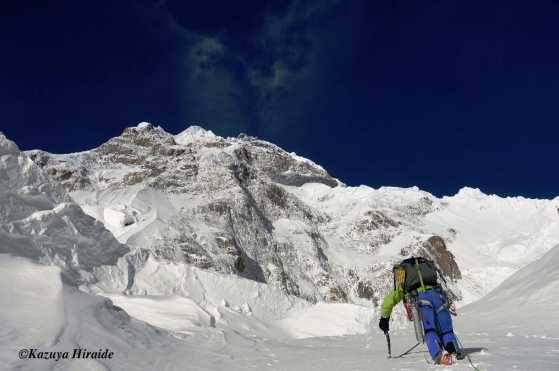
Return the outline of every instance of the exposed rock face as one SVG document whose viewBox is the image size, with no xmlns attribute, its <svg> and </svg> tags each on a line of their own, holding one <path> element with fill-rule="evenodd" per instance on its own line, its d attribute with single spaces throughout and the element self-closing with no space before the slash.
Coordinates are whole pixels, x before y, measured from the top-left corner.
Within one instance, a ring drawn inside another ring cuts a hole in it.
<svg viewBox="0 0 559 371">
<path fill-rule="evenodd" d="M 331 277 L 331 268 L 323 251 L 329 247 L 316 228 L 327 220 L 327 216 L 313 210 L 283 188 L 281 184 L 294 183 L 301 185 L 310 181 L 337 186 L 341 184 L 316 164 L 288 153 L 272 144 L 247 136 L 223 139 L 199 127 L 191 127 L 176 136 L 150 124 L 144 123 L 125 129 L 121 136 L 113 138 L 92 151 L 66 155 L 51 155 L 42 151 L 30 151 L 29 156 L 69 191 L 91 214 L 107 224 L 112 222 L 108 216 L 127 212 L 134 223 L 109 226 L 121 240 L 136 248 L 145 250 L 158 259 L 191 264 L 204 269 L 210 269 L 225 273 L 234 273 L 247 278 L 276 285 L 287 293 L 313 300 L 346 300 L 346 296 Z M 298 242 L 276 234 L 277 223 L 282 224 L 284 220 L 296 221 L 298 226 L 291 231 L 305 236 L 305 247 L 298 246 Z M 142 223 L 150 225 L 135 230 Z M 125 195 L 124 200 L 116 195 Z"/>
<path fill-rule="evenodd" d="M 462 275 L 453 255 L 448 249 L 443 239 L 439 236 L 432 236 L 423 244 L 423 248 L 428 256 L 435 262 L 444 274 L 454 280 L 462 278 Z"/>
</svg>

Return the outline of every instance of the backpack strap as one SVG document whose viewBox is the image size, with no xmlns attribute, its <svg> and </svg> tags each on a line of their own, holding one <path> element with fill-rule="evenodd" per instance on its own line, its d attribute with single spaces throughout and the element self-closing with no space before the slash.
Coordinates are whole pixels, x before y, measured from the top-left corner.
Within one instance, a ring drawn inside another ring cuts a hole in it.
<svg viewBox="0 0 559 371">
<path fill-rule="evenodd" d="M 426 291 L 426 287 L 425 287 L 422 275 L 419 267 L 419 263 L 417 258 L 415 258 L 415 268 L 419 278 L 421 286 L 421 288 L 423 292 Z"/>
</svg>

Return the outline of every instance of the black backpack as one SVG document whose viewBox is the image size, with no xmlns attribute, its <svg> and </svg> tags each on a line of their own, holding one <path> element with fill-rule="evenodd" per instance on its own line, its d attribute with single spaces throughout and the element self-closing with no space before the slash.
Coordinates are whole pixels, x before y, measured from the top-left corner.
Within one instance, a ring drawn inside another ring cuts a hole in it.
<svg viewBox="0 0 559 371">
<path fill-rule="evenodd" d="M 394 276 L 394 289 L 397 285 L 397 278 L 398 274 L 397 271 L 403 269 L 405 272 L 405 278 L 400 275 L 400 279 L 404 281 L 404 290 L 406 293 L 410 293 L 423 286 L 438 287 L 437 276 L 438 270 L 433 262 L 422 257 L 413 257 L 406 259 L 394 266 L 393 270 Z"/>
</svg>

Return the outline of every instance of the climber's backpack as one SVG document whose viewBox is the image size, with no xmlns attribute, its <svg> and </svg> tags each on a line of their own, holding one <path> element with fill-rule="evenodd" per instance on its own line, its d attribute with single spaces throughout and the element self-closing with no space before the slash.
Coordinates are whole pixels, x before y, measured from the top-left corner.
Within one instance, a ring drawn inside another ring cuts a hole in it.
<svg viewBox="0 0 559 371">
<path fill-rule="evenodd" d="M 394 266 L 393 270 L 394 282 L 394 288 L 396 288 L 398 283 L 403 283 L 405 293 L 410 293 L 418 289 L 423 286 L 428 286 L 435 287 L 438 285 L 437 278 L 437 269 L 433 262 L 422 257 L 413 257 L 406 259 Z"/>
</svg>

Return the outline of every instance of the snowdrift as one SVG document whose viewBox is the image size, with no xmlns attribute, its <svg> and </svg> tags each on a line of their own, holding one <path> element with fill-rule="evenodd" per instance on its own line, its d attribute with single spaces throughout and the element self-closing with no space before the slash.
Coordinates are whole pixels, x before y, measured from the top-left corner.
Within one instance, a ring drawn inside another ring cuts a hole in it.
<svg viewBox="0 0 559 371">
<path fill-rule="evenodd" d="M 121 309 L 115 306 L 107 299 L 82 293 L 75 288 L 62 282 L 60 267 L 40 265 L 23 258 L 0 254 L 0 295 L 4 308 L 0 312 L 0 362 L 2 369 L 49 370 L 55 369 L 60 370 L 84 369 L 91 370 L 137 370 L 156 369 L 158 355 L 161 359 L 166 351 L 172 352 L 178 342 L 173 337 L 153 327 L 132 318 Z M 84 348 L 91 351 L 107 348 L 115 353 L 114 358 L 103 360 L 81 359 L 66 359 L 58 361 L 41 359 L 18 359 L 18 352 L 23 349 L 35 349 L 46 352 L 71 352 L 77 348 Z"/>
<path fill-rule="evenodd" d="M 552 249 L 541 258 L 521 269 L 506 280 L 493 291 L 480 301 L 466 307 L 466 312 L 470 321 L 479 322 L 481 326 L 513 333 L 518 332 L 522 334 L 538 334 L 542 336 L 551 336 L 559 339 L 559 301 L 558 297 L 559 287 L 559 245 Z"/>
</svg>

